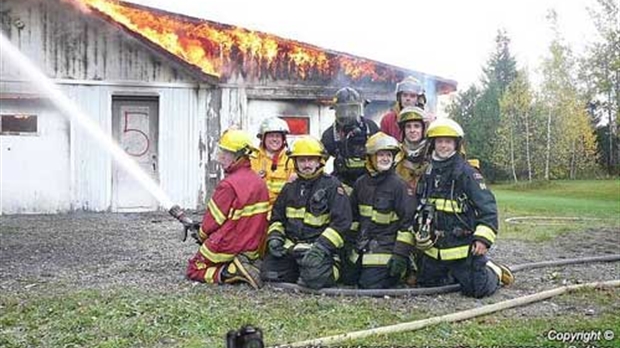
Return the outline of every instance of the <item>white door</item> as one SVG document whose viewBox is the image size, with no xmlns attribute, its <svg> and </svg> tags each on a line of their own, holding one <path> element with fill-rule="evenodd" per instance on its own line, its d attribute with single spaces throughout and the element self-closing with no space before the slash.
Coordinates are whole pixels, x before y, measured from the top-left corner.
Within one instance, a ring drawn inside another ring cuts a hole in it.
<svg viewBox="0 0 620 348">
<path fill-rule="evenodd" d="M 157 98 L 145 98 L 115 97 L 112 102 L 113 118 L 113 125 L 112 130 L 115 139 L 121 147 L 139 166 L 144 172 L 158 183 L 158 162 L 157 158 L 158 150 L 158 112 L 159 104 Z M 120 166 L 114 162 L 112 184 L 113 182 L 112 211 L 149 211 L 156 210 L 159 204 L 152 194 L 143 188 L 134 177 Z"/>
</svg>

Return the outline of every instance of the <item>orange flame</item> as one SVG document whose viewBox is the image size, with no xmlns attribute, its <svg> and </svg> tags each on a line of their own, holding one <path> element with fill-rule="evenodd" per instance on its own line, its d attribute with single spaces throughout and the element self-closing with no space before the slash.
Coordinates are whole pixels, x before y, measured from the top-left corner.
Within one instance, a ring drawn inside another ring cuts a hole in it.
<svg viewBox="0 0 620 348">
<path fill-rule="evenodd" d="M 190 64 L 199 67 L 204 73 L 220 77 L 230 77 L 235 69 L 247 76 L 261 77 L 265 70 L 270 74 L 277 76 L 284 73 L 291 80 L 295 75 L 302 79 L 313 78 L 332 78 L 341 72 L 353 79 L 366 78 L 375 81 L 396 81 L 402 77 L 400 72 L 380 67 L 372 61 L 324 51 L 319 48 L 263 33 L 232 26 L 161 12 L 155 13 L 142 8 L 110 0 L 79 0 L 89 7 L 106 15 L 129 30 L 140 35 Z"/>
</svg>

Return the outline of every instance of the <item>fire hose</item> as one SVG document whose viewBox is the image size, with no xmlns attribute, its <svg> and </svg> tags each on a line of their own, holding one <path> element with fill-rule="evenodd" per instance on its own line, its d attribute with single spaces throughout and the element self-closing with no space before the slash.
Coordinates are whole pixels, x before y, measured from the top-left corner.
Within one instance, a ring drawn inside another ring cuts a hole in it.
<svg viewBox="0 0 620 348">
<path fill-rule="evenodd" d="M 447 323 L 461 321 L 511 308 L 521 306 L 540 301 L 569 292 L 572 292 L 583 289 L 592 289 L 620 287 L 620 280 L 610 280 L 612 281 L 597 282 L 564 286 L 496 303 L 449 314 L 408 322 L 365 330 L 355 331 L 337 335 L 280 345 L 276 347 L 321 347 L 341 342 L 364 338 L 375 335 L 381 335 L 418 330 L 423 328 L 442 323 Z"/>
<path fill-rule="evenodd" d="M 275 289 L 330 296 L 359 296 L 382 297 L 387 296 L 396 297 L 409 296 L 428 295 L 455 292 L 460 290 L 460 284 L 455 284 L 437 287 L 415 288 L 375 289 L 339 288 L 326 288 L 317 290 L 291 283 L 268 283 L 270 287 Z M 620 261 L 620 254 L 580 258 L 554 260 L 520 264 L 509 266 L 509 269 L 513 272 L 549 267 L 600 262 L 613 262 Z M 180 240 L 185 241 L 190 232 L 193 239 L 197 239 L 198 228 L 199 224 L 195 222 L 185 214 L 185 212 L 177 205 L 173 205 L 168 212 L 176 219 L 183 224 L 184 228 Z"/>
<path fill-rule="evenodd" d="M 330 296 L 359 296 L 382 297 L 387 296 L 396 297 L 438 294 L 445 293 L 460 291 L 460 284 L 455 284 L 438 287 L 416 288 L 377 289 L 338 288 L 327 288 L 316 290 L 290 283 L 268 283 L 272 288 L 277 289 L 290 291 Z M 602 262 L 615 262 L 620 261 L 620 254 L 607 255 L 591 257 L 554 260 L 520 264 L 509 266 L 511 272 L 515 272 L 548 267 Z"/>
</svg>

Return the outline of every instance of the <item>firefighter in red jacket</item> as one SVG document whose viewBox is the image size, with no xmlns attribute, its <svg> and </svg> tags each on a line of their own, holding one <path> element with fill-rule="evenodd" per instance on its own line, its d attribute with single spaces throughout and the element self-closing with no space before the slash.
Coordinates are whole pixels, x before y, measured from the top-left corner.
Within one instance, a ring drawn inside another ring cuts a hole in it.
<svg viewBox="0 0 620 348">
<path fill-rule="evenodd" d="M 239 130 L 228 130 L 222 136 L 218 144 L 219 148 L 217 161 L 222 165 L 225 173 L 224 179 L 220 181 L 208 203 L 197 238 L 201 244 L 199 251 L 189 261 L 187 276 L 191 280 L 209 283 L 225 283 L 246 282 L 256 289 L 262 286 L 259 269 L 253 263 L 259 256 L 258 250 L 264 239 L 267 223 L 267 216 L 269 208 L 269 195 L 265 182 L 251 169 L 249 157 L 254 150 L 251 137 L 246 132 Z"/>
<path fill-rule="evenodd" d="M 294 142 L 289 156 L 293 162 L 298 178 L 286 184 L 277 199 L 273 208 L 267 238 L 267 253 L 263 261 L 261 272 L 264 281 L 293 283 L 297 282 L 314 289 L 333 286 L 340 277 L 341 264 L 339 255 L 344 244 L 343 235 L 350 227 L 352 222 L 350 202 L 340 181 L 335 177 L 324 173 L 323 168 L 327 154 L 320 142 L 311 136 L 307 136 L 298 139 Z"/>
<path fill-rule="evenodd" d="M 403 139 L 403 134 L 398 122 L 398 116 L 403 109 L 407 107 L 413 107 L 415 106 L 424 109 L 426 102 L 425 92 L 422 86 L 418 80 L 410 76 L 404 79 L 396 85 L 396 102 L 392 110 L 383 115 L 380 122 L 380 130 L 385 133 L 395 138 L 402 143 Z"/>
</svg>

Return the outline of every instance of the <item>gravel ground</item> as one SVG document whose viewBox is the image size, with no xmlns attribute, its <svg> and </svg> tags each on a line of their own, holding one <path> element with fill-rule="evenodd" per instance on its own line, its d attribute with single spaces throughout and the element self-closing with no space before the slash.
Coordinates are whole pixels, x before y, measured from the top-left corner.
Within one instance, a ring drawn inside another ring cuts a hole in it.
<svg viewBox="0 0 620 348">
<path fill-rule="evenodd" d="M 268 288 L 253 293 L 247 286 L 214 286 L 190 282 L 184 279 L 186 262 L 198 249 L 193 242 L 180 242 L 179 235 L 182 226 L 164 212 L 139 214 L 77 213 L 62 215 L 26 215 L 0 216 L 0 290 L 4 293 L 30 292 L 45 293 L 53 290 L 98 289 L 112 289 L 122 287 L 137 287 L 170 294 L 181 293 L 198 286 L 217 292 L 226 291 L 265 299 L 279 297 L 289 301 L 298 296 L 315 296 L 304 294 L 293 294 Z M 397 311 L 431 305 L 439 313 L 446 313 L 513 298 L 562 285 L 605 280 L 620 279 L 620 262 L 555 267 L 516 272 L 517 281 L 513 286 L 502 289 L 492 297 L 480 300 L 466 298 L 457 293 L 405 298 L 375 298 L 377 304 L 392 306 Z M 497 261 L 510 265 L 539 261 L 619 254 L 620 231 L 614 229 L 578 231 L 564 234 L 547 243 L 534 243 L 499 239 L 490 256 Z M 556 298 L 536 304 L 507 311 L 505 315 L 551 317 L 565 313 L 582 312 L 586 315 L 595 315 L 600 309 L 594 304 L 582 302 L 576 303 Z M 614 305 L 620 313 L 620 299 L 612 295 Z M 342 298 L 341 301 L 355 301 L 355 298 Z"/>
</svg>

